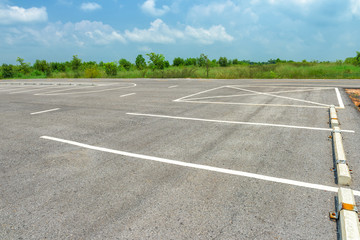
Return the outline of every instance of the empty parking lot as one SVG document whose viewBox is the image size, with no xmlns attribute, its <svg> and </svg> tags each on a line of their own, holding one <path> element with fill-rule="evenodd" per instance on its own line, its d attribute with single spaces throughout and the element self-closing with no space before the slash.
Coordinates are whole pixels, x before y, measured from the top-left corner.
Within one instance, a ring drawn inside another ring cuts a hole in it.
<svg viewBox="0 0 360 240">
<path fill-rule="evenodd" d="M 336 105 L 343 132 L 344 145 L 353 175 L 352 187 L 356 197 L 360 196 L 358 139 L 360 130 L 359 115 L 343 89 L 347 87 L 360 87 L 360 80 L 218 80 L 198 79 L 194 80 L 160 79 L 97 80 L 77 79 L 73 80 L 26 80 L 2 81 L 0 85 L 1 136 L 0 141 L 1 182 L 0 187 L 0 238 L 5 239 L 262 239 L 337 239 L 337 226 L 329 220 L 328 213 L 336 208 L 334 200 L 338 187 L 332 168 L 334 161 L 329 123 L 329 105 Z"/>
</svg>

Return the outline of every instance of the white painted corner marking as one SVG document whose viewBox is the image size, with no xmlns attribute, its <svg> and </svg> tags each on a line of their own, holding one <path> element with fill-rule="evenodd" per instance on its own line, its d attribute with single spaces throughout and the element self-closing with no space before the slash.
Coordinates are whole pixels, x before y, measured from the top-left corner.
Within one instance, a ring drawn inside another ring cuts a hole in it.
<svg viewBox="0 0 360 240">
<path fill-rule="evenodd" d="M 135 95 L 137 93 L 130 93 L 128 94 L 123 95 L 119 96 L 122 98 L 123 97 L 132 96 L 130 95 Z"/>
<path fill-rule="evenodd" d="M 198 121 L 207 122 L 222 123 L 229 124 L 250 125 L 260 126 L 275 127 L 289 128 L 298 129 L 312 130 L 325 131 L 333 131 L 333 129 L 331 128 L 321 128 L 313 127 L 299 126 L 287 125 L 279 124 L 261 123 L 249 122 L 229 121 L 222 120 L 206 119 L 198 118 L 182 117 L 176 116 L 160 115 L 152 114 L 132 113 L 125 113 L 128 115 L 141 116 L 150 117 L 165 118 L 170 119 L 185 120 Z M 341 130 L 342 132 L 355 133 L 355 131 L 351 130 Z"/>
<path fill-rule="evenodd" d="M 111 153 L 129 157 L 136 158 L 158 162 L 174 165 L 193 168 L 203 170 L 240 176 L 245 177 L 252 178 L 265 181 L 285 184 L 302 187 L 319 190 L 331 192 L 338 192 L 338 187 L 334 187 L 323 185 L 310 183 L 299 181 L 287 179 L 268 176 L 246 172 L 204 165 L 185 162 L 156 157 L 139 154 L 110 149 L 102 147 L 98 147 L 69 140 L 46 136 L 42 136 L 39 138 L 68 144 L 76 146 L 93 150 Z M 354 190 L 354 195 L 360 196 L 360 192 Z"/>
<path fill-rule="evenodd" d="M 339 105 L 339 108 L 344 109 L 345 107 L 341 96 L 340 92 L 338 88 L 335 88 L 336 93 Z"/>
<path fill-rule="evenodd" d="M 61 108 L 53 108 L 55 109 L 51 109 L 37 112 L 29 113 L 32 115 L 34 115 L 44 113 L 55 111 L 59 110 Z"/>
</svg>

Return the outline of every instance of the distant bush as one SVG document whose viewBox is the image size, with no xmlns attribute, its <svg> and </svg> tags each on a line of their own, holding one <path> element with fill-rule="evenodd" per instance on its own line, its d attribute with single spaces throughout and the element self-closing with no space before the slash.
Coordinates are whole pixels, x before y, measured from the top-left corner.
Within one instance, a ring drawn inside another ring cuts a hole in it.
<svg viewBox="0 0 360 240">
<path fill-rule="evenodd" d="M 14 77 L 14 66 L 10 64 L 11 65 L 3 64 L 2 67 L 2 77 L 5 78 L 10 78 Z"/>
<path fill-rule="evenodd" d="M 111 62 L 109 63 L 105 63 L 104 66 L 105 72 L 107 76 L 116 76 L 117 74 L 117 65 L 115 63 Z"/>
<path fill-rule="evenodd" d="M 218 63 L 219 61 L 219 65 L 222 67 L 225 67 L 229 65 L 228 61 L 226 57 L 220 57 Z"/>
<path fill-rule="evenodd" d="M 85 70 L 85 78 L 97 78 L 101 76 L 101 74 L 99 70 L 98 71 L 97 67 L 94 66 L 86 69 Z"/>
<path fill-rule="evenodd" d="M 135 63 L 136 67 L 141 70 L 145 68 L 146 68 L 146 62 L 144 57 L 140 54 L 136 57 Z"/>
<path fill-rule="evenodd" d="M 178 57 L 174 59 L 173 62 L 173 66 L 181 66 L 185 65 L 185 60 L 179 57 Z"/>
<path fill-rule="evenodd" d="M 78 71 L 80 68 L 82 60 L 77 57 L 79 56 L 75 55 L 74 54 L 72 61 L 70 63 L 73 71 Z"/>
<path fill-rule="evenodd" d="M 131 65 L 131 62 L 130 62 L 125 59 L 120 59 L 119 62 L 119 67 L 125 69 L 127 71 L 129 71 L 131 67 L 132 63 Z"/>
<path fill-rule="evenodd" d="M 197 65 L 197 61 L 196 58 L 187 58 L 185 61 L 185 65 L 188 66 L 196 66 Z"/>
</svg>

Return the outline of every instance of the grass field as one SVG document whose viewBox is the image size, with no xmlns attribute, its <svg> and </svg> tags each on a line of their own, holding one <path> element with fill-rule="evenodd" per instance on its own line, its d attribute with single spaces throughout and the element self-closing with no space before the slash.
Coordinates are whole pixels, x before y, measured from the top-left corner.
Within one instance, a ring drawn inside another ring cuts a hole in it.
<svg viewBox="0 0 360 240">
<path fill-rule="evenodd" d="M 53 69 L 49 67 L 41 70 L 29 66 L 25 71 L 18 65 L 12 67 L 12 74 L 6 74 L 3 66 L 0 70 L 0 78 L 6 79 L 17 78 L 23 79 L 44 78 L 202 78 L 225 79 L 249 79 L 253 78 L 276 79 L 360 79 L 360 66 L 338 62 L 288 62 L 284 63 L 264 64 L 242 64 L 223 67 L 216 65 L 209 68 L 208 75 L 206 67 L 192 66 L 170 66 L 162 70 L 152 70 L 147 68 L 140 70 L 133 65 L 127 70 L 118 66 L 116 73 L 111 75 L 107 74 L 103 66 L 94 63 L 91 65 L 84 63 L 75 71 L 69 66 L 64 67 L 63 70 Z"/>
</svg>

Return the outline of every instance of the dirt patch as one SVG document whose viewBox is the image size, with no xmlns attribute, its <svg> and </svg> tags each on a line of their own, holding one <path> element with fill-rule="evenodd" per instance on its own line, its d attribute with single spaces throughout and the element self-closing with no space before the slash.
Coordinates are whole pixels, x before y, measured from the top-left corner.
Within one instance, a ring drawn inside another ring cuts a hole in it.
<svg viewBox="0 0 360 240">
<path fill-rule="evenodd" d="M 359 111 L 360 111 L 360 89 L 345 89 L 346 92 L 349 96 Z"/>
</svg>

